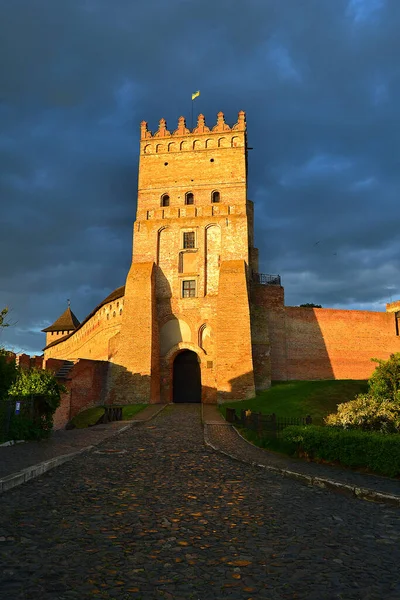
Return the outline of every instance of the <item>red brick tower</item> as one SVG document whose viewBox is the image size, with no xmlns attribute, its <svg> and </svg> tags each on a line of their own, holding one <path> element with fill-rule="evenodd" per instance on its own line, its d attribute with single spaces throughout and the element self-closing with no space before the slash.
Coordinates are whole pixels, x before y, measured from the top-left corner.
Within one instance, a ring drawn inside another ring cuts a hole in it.
<svg viewBox="0 0 400 600">
<path fill-rule="evenodd" d="M 255 392 L 250 319 L 249 285 L 251 270 L 257 271 L 257 252 L 253 245 L 253 205 L 247 198 L 247 158 L 245 113 L 241 111 L 233 128 L 226 124 L 223 113 L 219 113 L 214 128 L 207 128 L 203 115 L 199 115 L 197 125 L 192 132 L 187 128 L 183 117 L 179 118 L 177 130 L 168 132 L 165 120 L 161 119 L 156 133 L 152 134 L 142 121 L 141 131 L 137 213 L 135 222 L 132 264 L 126 282 L 123 317 L 116 352 L 112 359 L 115 365 L 111 386 L 113 399 L 125 401 L 132 397 L 133 384 L 136 401 L 166 402 L 175 401 L 192 401 L 215 402 L 219 399 L 239 399 L 253 396 Z"/>
</svg>

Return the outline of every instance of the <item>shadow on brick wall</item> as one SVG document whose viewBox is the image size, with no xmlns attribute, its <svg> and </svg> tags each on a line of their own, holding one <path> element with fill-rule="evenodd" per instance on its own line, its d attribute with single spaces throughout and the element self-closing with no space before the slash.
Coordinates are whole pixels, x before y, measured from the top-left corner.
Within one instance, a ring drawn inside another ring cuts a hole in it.
<svg viewBox="0 0 400 600">
<path fill-rule="evenodd" d="M 318 321 L 316 313 L 319 309 L 300 307 L 285 307 L 286 380 L 311 380 L 334 379 L 335 377 L 325 340 Z M 278 374 L 274 379 L 284 379 Z"/>
<path fill-rule="evenodd" d="M 284 287 L 277 285 L 252 285 L 252 330 L 253 346 L 253 356 L 256 371 L 262 371 L 263 353 L 269 351 L 270 365 L 270 376 L 272 381 L 283 380 L 292 380 L 331 379 L 335 378 L 331 360 L 325 340 L 318 321 L 317 311 L 325 309 L 318 309 L 302 307 L 284 307 Z M 263 339 L 268 339 L 268 343 L 263 346 Z M 256 385 L 259 390 L 261 385 Z"/>
</svg>

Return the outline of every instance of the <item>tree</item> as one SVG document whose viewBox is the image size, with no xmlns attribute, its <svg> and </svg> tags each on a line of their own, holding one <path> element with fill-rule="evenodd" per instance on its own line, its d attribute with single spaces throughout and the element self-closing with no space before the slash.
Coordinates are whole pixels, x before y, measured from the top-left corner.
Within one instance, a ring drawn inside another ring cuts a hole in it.
<svg viewBox="0 0 400 600">
<path fill-rule="evenodd" d="M 21 414 L 13 417 L 11 428 L 13 439 L 39 439 L 50 436 L 53 425 L 53 416 L 61 401 L 61 393 L 65 392 L 66 388 L 58 383 L 53 373 L 42 369 L 33 368 L 28 370 L 19 369 L 17 378 L 8 391 L 9 396 L 22 401 Z"/>
<path fill-rule="evenodd" d="M 301 304 L 300 307 L 313 308 L 322 308 L 322 306 L 318 304 L 310 303 L 304 303 L 306 304 Z"/>
<path fill-rule="evenodd" d="M 4 399 L 7 395 L 8 390 L 15 380 L 17 375 L 17 371 L 15 363 L 15 360 L 11 359 L 10 355 L 7 351 L 0 347 L 0 401 Z M 0 332 L 1 329 L 9 326 L 9 323 L 5 323 L 5 318 L 8 312 L 8 307 L 6 307 L 0 311 Z"/>
<path fill-rule="evenodd" d="M 8 325 L 10 324 L 5 322 L 5 318 L 8 312 L 8 307 L 4 307 L 0 312 L 0 328 L 4 328 L 10 326 Z"/>
<path fill-rule="evenodd" d="M 5 399 L 7 395 L 8 391 L 10 387 L 14 382 L 17 376 L 17 370 L 14 359 L 10 359 L 9 353 L 3 349 L 0 348 L 0 401 Z"/>
</svg>

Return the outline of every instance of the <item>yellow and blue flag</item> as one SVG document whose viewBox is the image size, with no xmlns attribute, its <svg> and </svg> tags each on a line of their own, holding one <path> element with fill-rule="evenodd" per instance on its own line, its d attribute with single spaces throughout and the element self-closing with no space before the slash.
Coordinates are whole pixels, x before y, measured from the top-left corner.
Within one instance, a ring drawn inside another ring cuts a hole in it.
<svg viewBox="0 0 400 600">
<path fill-rule="evenodd" d="M 196 91 L 195 93 L 192 93 L 192 101 L 198 97 L 200 96 L 200 91 Z"/>
</svg>

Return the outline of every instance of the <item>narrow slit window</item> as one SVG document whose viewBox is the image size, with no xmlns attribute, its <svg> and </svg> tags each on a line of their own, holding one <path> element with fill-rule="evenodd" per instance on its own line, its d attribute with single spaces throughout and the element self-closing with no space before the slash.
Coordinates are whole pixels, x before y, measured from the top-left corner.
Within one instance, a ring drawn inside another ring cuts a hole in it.
<svg viewBox="0 0 400 600">
<path fill-rule="evenodd" d="M 219 203 L 220 201 L 220 193 L 217 191 L 213 191 L 212 194 L 212 203 Z"/>
<path fill-rule="evenodd" d="M 191 192 L 187 192 L 185 196 L 185 204 L 188 205 L 193 205 L 194 203 L 194 194 Z"/>
<path fill-rule="evenodd" d="M 184 298 L 195 297 L 196 295 L 196 284 L 195 280 L 184 280 L 182 286 L 182 295 Z"/>
<path fill-rule="evenodd" d="M 183 237 L 183 248 L 186 249 L 194 249 L 195 247 L 195 233 L 194 231 L 192 232 L 184 232 Z"/>
<path fill-rule="evenodd" d="M 161 206 L 164 207 L 168 207 L 170 204 L 170 198 L 168 194 L 164 194 L 161 199 Z"/>
</svg>

